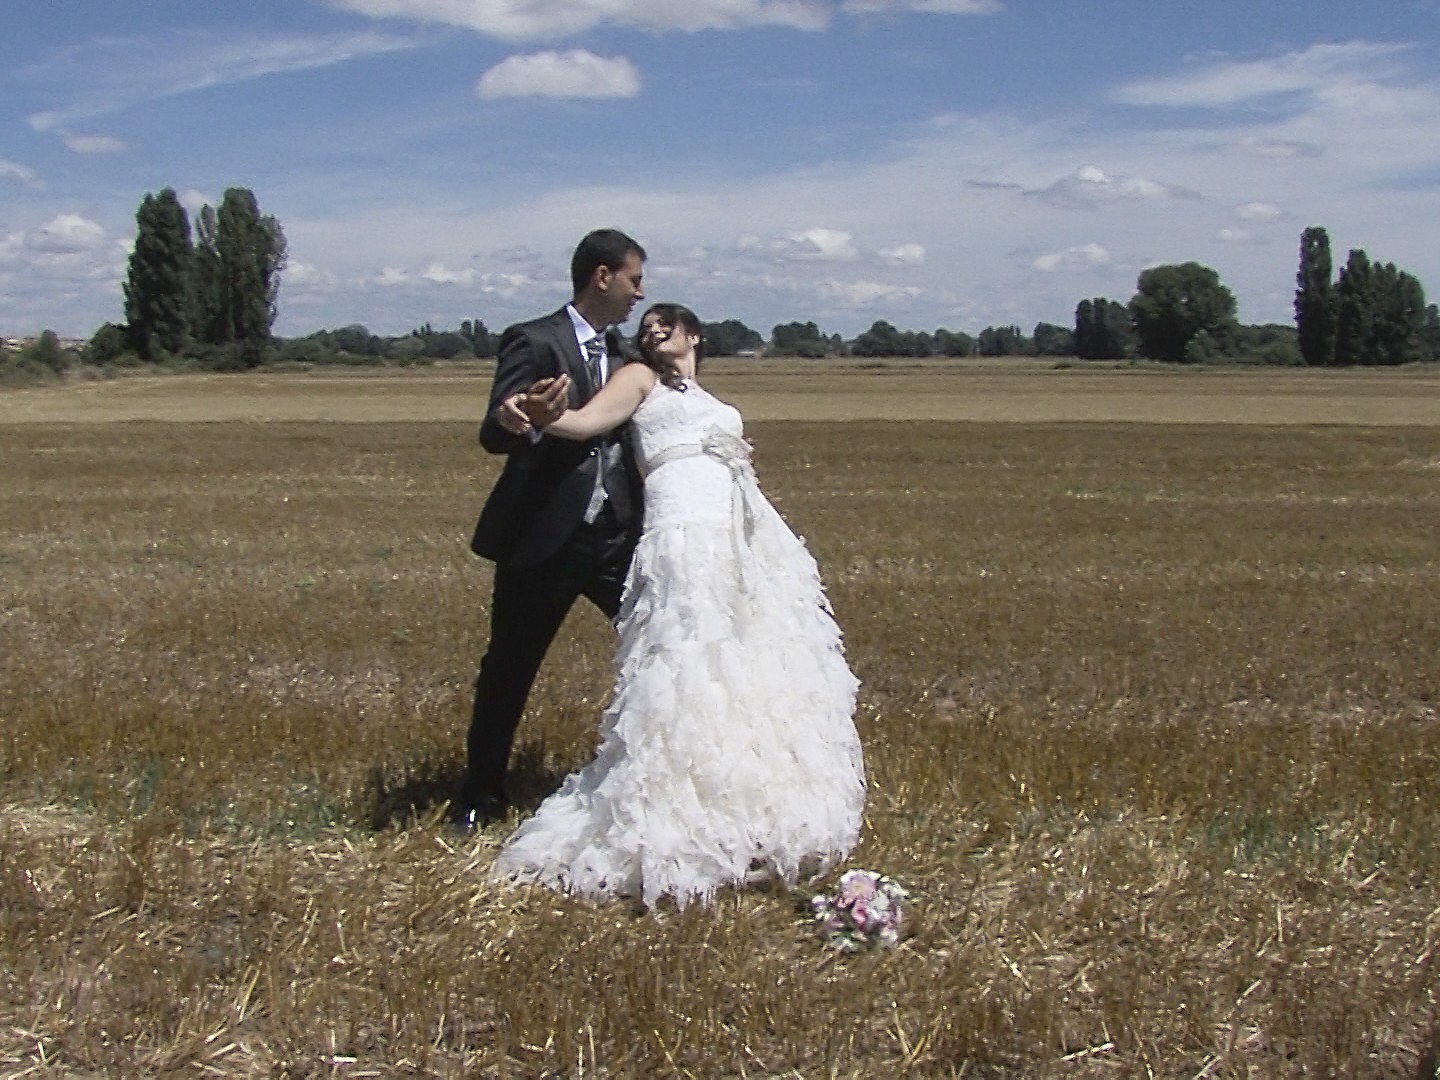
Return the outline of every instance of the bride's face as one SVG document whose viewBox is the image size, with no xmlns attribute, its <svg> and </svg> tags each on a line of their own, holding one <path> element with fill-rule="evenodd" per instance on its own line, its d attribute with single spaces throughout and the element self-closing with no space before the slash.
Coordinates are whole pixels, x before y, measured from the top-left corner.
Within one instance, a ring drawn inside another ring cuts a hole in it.
<svg viewBox="0 0 1440 1080">
<path fill-rule="evenodd" d="M 665 357 L 673 361 L 692 356 L 700 340 L 697 336 L 687 333 L 683 327 L 666 323 L 657 314 L 650 314 L 644 319 L 640 328 L 640 344 L 646 352 Z"/>
</svg>

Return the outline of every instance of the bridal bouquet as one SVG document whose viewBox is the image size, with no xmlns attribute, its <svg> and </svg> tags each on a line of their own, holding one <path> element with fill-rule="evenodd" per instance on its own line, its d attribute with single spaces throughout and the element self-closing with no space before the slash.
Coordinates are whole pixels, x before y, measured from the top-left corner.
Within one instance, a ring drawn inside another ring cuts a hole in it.
<svg viewBox="0 0 1440 1080">
<path fill-rule="evenodd" d="M 868 870 L 851 870 L 842 875 L 835 893 L 815 895 L 809 906 L 827 944 L 842 952 L 856 952 L 868 947 L 888 947 L 897 944 L 904 915 L 903 903 L 908 897 L 906 890 L 893 878 Z"/>
</svg>

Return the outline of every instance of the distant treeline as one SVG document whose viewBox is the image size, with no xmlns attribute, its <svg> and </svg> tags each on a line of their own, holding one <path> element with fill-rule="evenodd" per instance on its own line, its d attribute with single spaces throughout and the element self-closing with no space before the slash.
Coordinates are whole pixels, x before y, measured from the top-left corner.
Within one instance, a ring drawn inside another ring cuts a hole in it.
<svg viewBox="0 0 1440 1080">
<path fill-rule="evenodd" d="M 1073 357 L 1082 360 L 1153 360 L 1165 362 L 1327 366 L 1384 365 L 1440 361 L 1440 314 L 1415 276 L 1354 249 L 1336 275 L 1327 231 L 1311 226 L 1302 233 L 1293 324 L 1244 325 L 1238 322 L 1236 299 L 1214 270 L 1194 262 L 1158 266 L 1140 273 L 1134 295 L 1126 302 L 1100 296 L 1079 301 L 1070 327 L 1040 321 L 1028 335 L 1018 325 L 988 326 L 976 335 L 941 328 L 931 332 L 900 329 L 881 319 L 852 339 L 826 333 L 813 321 L 776 324 L 767 337 L 735 319 L 703 324 L 707 355 L 758 357 Z M 198 216 L 196 241 L 173 189 L 146 196 L 137 215 L 137 238 L 125 287 L 126 324 L 105 323 L 84 346 L 63 346 L 52 332 L 0 355 L 0 377 L 43 376 L 82 364 L 128 366 L 151 363 L 218 368 L 247 368 L 259 365 L 398 364 L 492 358 L 499 336 L 479 318 L 463 320 L 457 329 L 437 329 L 428 323 L 400 336 L 379 336 L 358 324 L 287 339 L 271 335 L 286 244 L 278 221 L 261 215 L 254 197 L 246 188 L 227 191 L 218 214 L 207 205 Z"/>
</svg>

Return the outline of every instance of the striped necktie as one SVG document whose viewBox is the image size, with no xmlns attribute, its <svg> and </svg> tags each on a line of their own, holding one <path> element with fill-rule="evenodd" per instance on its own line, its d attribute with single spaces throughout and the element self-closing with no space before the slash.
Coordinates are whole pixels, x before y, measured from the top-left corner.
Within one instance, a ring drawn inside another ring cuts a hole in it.
<svg viewBox="0 0 1440 1080">
<path fill-rule="evenodd" d="M 584 345 L 586 371 L 590 379 L 592 392 L 598 392 L 604 382 L 604 367 L 605 343 L 602 335 L 597 335 L 588 341 Z"/>
</svg>

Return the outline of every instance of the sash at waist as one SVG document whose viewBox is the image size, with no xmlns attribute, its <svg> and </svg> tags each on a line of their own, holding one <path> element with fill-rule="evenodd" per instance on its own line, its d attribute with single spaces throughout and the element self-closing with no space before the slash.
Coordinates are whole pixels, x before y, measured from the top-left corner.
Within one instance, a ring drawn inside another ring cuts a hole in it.
<svg viewBox="0 0 1440 1080">
<path fill-rule="evenodd" d="M 750 447 L 741 437 L 719 428 L 709 428 L 699 442 L 676 444 L 665 448 L 643 463 L 643 473 L 647 477 L 665 464 L 686 458 L 698 456 L 709 456 L 727 467 L 738 478 L 749 466 Z"/>
<path fill-rule="evenodd" d="M 750 446 L 742 437 L 720 428 L 711 428 L 706 430 L 699 442 L 676 444 L 665 448 L 643 463 L 643 474 L 647 478 L 660 468 L 674 461 L 700 456 L 707 456 L 725 466 L 732 475 L 732 511 L 736 527 L 735 538 L 738 544 L 742 538 L 748 542 L 753 533 L 758 507 L 753 503 L 760 498 L 750 461 Z"/>
</svg>

